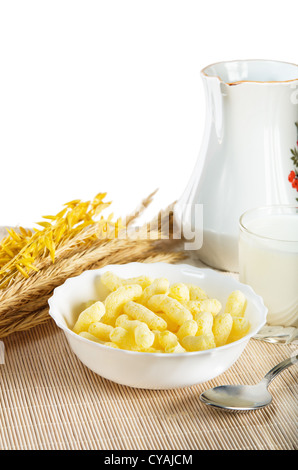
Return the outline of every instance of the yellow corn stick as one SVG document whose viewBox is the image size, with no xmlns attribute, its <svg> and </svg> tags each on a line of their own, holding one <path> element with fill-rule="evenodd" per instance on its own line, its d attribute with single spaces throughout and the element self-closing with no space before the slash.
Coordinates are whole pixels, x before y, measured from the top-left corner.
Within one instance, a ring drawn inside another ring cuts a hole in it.
<svg viewBox="0 0 298 470">
<path fill-rule="evenodd" d="M 133 341 L 133 338 L 129 331 L 121 327 L 116 327 L 110 335 L 110 341 L 117 344 L 119 348 L 123 349 L 132 350 L 136 350 L 138 349 L 136 345 Z"/>
<path fill-rule="evenodd" d="M 186 284 L 182 283 L 177 283 L 170 286 L 169 293 L 168 295 L 173 298 L 180 302 L 183 301 L 189 301 L 190 299 L 190 293 L 188 288 Z"/>
<path fill-rule="evenodd" d="M 168 327 L 164 328 L 176 334 L 179 328 L 179 325 L 171 320 L 165 313 L 161 312 L 157 312 L 156 315 L 163 319 L 166 322 L 167 326 Z"/>
<path fill-rule="evenodd" d="M 133 284 L 126 286 L 122 286 L 108 295 L 105 301 L 105 306 L 106 312 L 102 319 L 102 322 L 109 324 L 113 326 L 117 317 L 121 312 L 122 307 L 129 301 L 136 299 L 140 297 L 142 293 L 142 288 L 137 284 Z"/>
<path fill-rule="evenodd" d="M 148 306 L 150 309 L 164 312 L 169 318 L 180 326 L 186 321 L 193 319 L 192 315 L 188 309 L 175 299 L 169 297 L 165 295 L 155 295 L 148 300 Z"/>
<path fill-rule="evenodd" d="M 73 331 L 78 334 L 82 331 L 87 331 L 91 323 L 102 320 L 101 319 L 105 313 L 105 307 L 103 303 L 99 301 L 93 304 L 82 312 L 80 314 L 73 328 Z"/>
<path fill-rule="evenodd" d="M 213 314 L 211 315 L 217 315 L 220 311 L 222 307 L 220 302 L 216 299 L 206 299 L 202 300 L 198 300 L 186 302 L 183 302 L 183 305 L 190 310 L 193 315 L 194 315 L 199 312 L 207 311 L 211 313 Z"/>
<path fill-rule="evenodd" d="M 155 339 L 154 334 L 149 328 L 147 324 L 138 320 L 129 320 L 127 315 L 124 314 L 119 316 L 116 321 L 116 326 L 120 326 L 128 331 L 133 335 L 136 345 L 141 348 L 147 348 L 151 347 Z"/>
<path fill-rule="evenodd" d="M 154 282 L 154 279 L 148 276 L 140 276 L 132 278 L 131 278 L 124 280 L 123 281 L 123 285 L 136 284 L 140 285 L 141 286 L 143 290 L 147 288 L 149 286 Z"/>
<path fill-rule="evenodd" d="M 231 332 L 232 327 L 233 323 L 233 319 L 231 315 L 228 313 L 223 313 L 215 316 L 214 319 L 212 331 L 213 331 L 215 342 L 217 347 L 226 344 L 228 338 Z"/>
<path fill-rule="evenodd" d="M 102 344 L 104 344 L 104 342 L 99 339 L 95 336 L 89 333 L 90 332 L 83 331 L 79 333 L 79 336 L 84 337 L 84 338 L 89 340 L 95 342 Z"/>
<path fill-rule="evenodd" d="M 194 301 L 199 300 L 203 300 L 208 298 L 208 297 L 205 291 L 199 287 L 195 285 L 191 284 L 187 284 L 189 289 L 189 300 Z"/>
<path fill-rule="evenodd" d="M 114 348 L 119 349 L 119 347 L 116 343 L 110 342 L 105 342 L 104 345 L 110 347 Z"/>
<path fill-rule="evenodd" d="M 182 339 L 182 345 L 186 350 L 190 352 L 199 351 L 215 348 L 216 346 L 213 335 L 212 333 L 210 334 L 198 336 L 187 336 Z"/>
<path fill-rule="evenodd" d="M 149 286 L 153 282 L 153 278 L 146 276 L 140 276 L 132 278 L 126 279 L 124 279 L 118 276 L 112 272 L 110 271 L 106 271 L 101 277 L 101 281 L 109 290 L 114 291 L 118 289 L 119 287 L 127 285 L 137 284 L 139 285 L 144 289 Z"/>
<path fill-rule="evenodd" d="M 177 336 L 173 333 L 169 331 L 162 331 L 164 332 L 159 332 L 158 339 L 158 341 L 161 347 L 166 351 L 175 347 L 178 345 L 178 340 Z"/>
<path fill-rule="evenodd" d="M 114 291 L 116 290 L 123 285 L 123 282 L 121 278 L 112 272 L 110 271 L 105 271 L 107 272 L 103 273 L 100 279 L 101 281 L 109 290 Z"/>
<path fill-rule="evenodd" d="M 167 329 L 167 323 L 161 318 L 153 312 L 146 307 L 138 303 L 130 301 L 125 304 L 123 309 L 124 313 L 130 316 L 134 319 L 146 323 L 151 330 L 159 330 L 161 331 Z"/>
<path fill-rule="evenodd" d="M 165 352 L 168 353 L 184 353 L 186 352 L 184 348 L 182 347 L 180 343 L 179 343 L 173 347 L 169 347 L 165 349 Z"/>
<path fill-rule="evenodd" d="M 241 317 L 244 315 L 246 307 L 246 298 L 242 292 L 238 290 L 236 290 L 229 295 L 225 308 L 225 313 L 229 313 L 233 316 Z"/>
<path fill-rule="evenodd" d="M 242 338 L 244 336 L 249 333 L 250 327 L 250 323 L 246 318 L 240 317 L 233 317 L 233 323 L 231 331 L 227 341 L 230 343 Z"/>
<path fill-rule="evenodd" d="M 198 328 L 198 325 L 196 321 L 194 320 L 188 320 L 181 325 L 177 333 L 177 336 L 180 342 L 185 336 L 195 336 L 197 332 Z"/>
<path fill-rule="evenodd" d="M 169 281 L 165 278 L 158 278 L 153 281 L 152 284 L 145 288 L 141 297 L 138 302 L 146 306 L 149 299 L 151 297 L 154 295 L 160 294 L 164 294 L 168 291 L 169 287 Z"/>
<path fill-rule="evenodd" d="M 109 325 L 103 323 L 99 321 L 100 322 L 95 322 L 90 325 L 88 331 L 91 334 L 95 336 L 99 339 L 105 342 L 109 342 L 110 340 L 110 334 L 113 330 L 113 327 Z"/>
<path fill-rule="evenodd" d="M 198 326 L 197 332 L 196 335 L 199 336 L 205 334 L 207 334 L 212 333 L 213 319 L 213 315 L 209 312 L 197 312 L 194 316 L 194 318 Z"/>
</svg>

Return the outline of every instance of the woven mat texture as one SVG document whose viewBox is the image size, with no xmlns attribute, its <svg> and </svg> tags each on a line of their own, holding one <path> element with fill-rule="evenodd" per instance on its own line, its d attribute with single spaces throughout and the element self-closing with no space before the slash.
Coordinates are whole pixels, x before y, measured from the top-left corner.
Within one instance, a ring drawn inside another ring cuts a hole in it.
<svg viewBox="0 0 298 470">
<path fill-rule="evenodd" d="M 30 330 L 13 334 L 0 342 L 0 450 L 62 450 L 66 449 L 81 450 L 143 450 L 210 450 L 298 450 L 297 425 L 298 410 L 297 403 L 297 366 L 291 367 L 278 376 L 269 387 L 273 397 L 273 403 L 262 410 L 246 413 L 227 413 L 210 408 L 199 401 L 199 394 L 206 389 L 221 384 L 255 384 L 277 363 L 297 352 L 297 345 L 271 344 L 251 339 L 237 362 L 224 374 L 206 383 L 182 389 L 159 391 L 135 389 L 119 385 L 98 376 L 81 363 L 72 352 L 62 331 L 51 321 Z M 6 233 L 0 226 L 0 238 Z M 237 278 L 236 273 L 224 273 Z M 190 260 L 190 264 L 201 265 Z"/>
<path fill-rule="evenodd" d="M 270 344 L 252 339 L 239 359 L 227 372 L 207 383 L 181 389 L 162 391 L 141 390 L 118 385 L 100 377 L 83 365 L 72 352 L 62 331 L 51 320 L 45 324 L 28 331 L 16 333 L 4 339 L 5 351 L 5 361 L 0 366 L 0 449 L 94 449 L 117 450 L 125 449 L 184 450 L 207 449 L 270 449 L 292 450 L 297 449 L 297 367 L 293 366 L 281 374 L 271 383 L 270 390 L 273 396 L 273 404 L 263 410 L 247 413 L 226 413 L 212 409 L 200 402 L 199 395 L 206 388 L 226 383 L 256 383 L 275 364 L 292 354 L 298 346 Z"/>
</svg>

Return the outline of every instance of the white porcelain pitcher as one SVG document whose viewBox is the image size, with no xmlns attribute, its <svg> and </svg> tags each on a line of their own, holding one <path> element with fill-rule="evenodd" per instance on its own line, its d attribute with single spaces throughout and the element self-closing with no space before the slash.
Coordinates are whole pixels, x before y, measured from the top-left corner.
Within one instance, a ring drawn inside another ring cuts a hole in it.
<svg viewBox="0 0 298 470">
<path fill-rule="evenodd" d="M 203 69 L 201 73 L 206 93 L 207 107 L 206 126 L 201 151 L 189 183 L 176 205 L 175 216 L 177 221 L 193 230 L 197 230 L 193 208 L 197 204 L 203 204 L 203 244 L 201 249 L 193 254 L 211 267 L 238 272 L 238 249 L 239 217 L 246 210 L 263 205 L 286 204 L 295 204 L 298 192 L 288 179 L 290 173 L 295 169 L 293 164 L 291 150 L 297 148 L 298 94 L 298 65 L 283 62 L 263 60 L 241 60 L 213 64 Z"/>
</svg>

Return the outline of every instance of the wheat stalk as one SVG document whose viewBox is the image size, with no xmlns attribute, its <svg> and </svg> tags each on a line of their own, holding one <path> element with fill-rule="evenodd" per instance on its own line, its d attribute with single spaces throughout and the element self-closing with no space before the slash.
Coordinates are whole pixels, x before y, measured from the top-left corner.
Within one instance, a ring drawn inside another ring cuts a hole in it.
<svg viewBox="0 0 298 470">
<path fill-rule="evenodd" d="M 19 331 L 26 330 L 34 327 L 49 320 L 50 318 L 48 311 L 48 306 L 47 304 L 48 298 L 47 294 L 42 299 L 39 306 L 39 302 L 34 306 L 33 302 L 29 304 L 31 308 L 25 309 L 21 309 L 13 314 L 0 321 L 0 337 L 2 338 L 14 332 Z M 176 252 L 162 252 L 148 256 L 143 252 L 142 256 L 131 257 L 130 253 L 128 259 L 124 259 L 124 262 L 159 262 L 173 263 L 183 259 L 183 254 Z M 93 269 L 104 266 L 109 263 L 108 259 L 105 263 L 94 266 Z"/>
<path fill-rule="evenodd" d="M 121 264 L 134 261 L 149 262 L 159 261 L 172 262 L 180 260 L 184 255 L 180 252 L 175 252 L 175 243 L 168 242 L 166 249 L 163 248 L 163 222 L 168 220 L 171 224 L 172 215 L 169 209 L 159 213 L 150 226 L 151 230 L 148 238 L 148 225 L 146 224 L 135 233 L 130 234 L 129 238 L 118 238 L 114 235 L 123 235 L 123 231 L 127 230 L 151 202 L 155 192 L 144 199 L 138 209 L 132 214 L 127 217 L 125 226 L 119 233 L 115 234 L 116 227 L 108 231 L 109 238 L 101 238 L 102 233 L 98 234 L 96 225 L 94 223 L 80 232 L 72 234 L 64 240 L 64 244 L 56 249 L 54 263 L 50 261 L 50 256 L 41 256 L 36 263 L 36 270 L 30 274 L 29 280 L 24 278 L 21 272 L 15 274 L 8 286 L 0 291 L 0 337 L 6 336 L 15 331 L 19 331 L 31 328 L 49 319 L 47 301 L 54 288 L 63 283 L 67 278 L 78 275 L 88 269 L 93 269 L 111 264 Z M 124 235 L 128 235 L 125 231 Z"/>
<path fill-rule="evenodd" d="M 100 264 L 100 266 L 108 264 L 122 264 L 129 261 L 130 257 L 134 257 L 144 258 L 144 254 L 152 255 L 152 241 L 142 240 L 137 241 L 121 240 L 116 239 L 109 243 L 108 242 L 91 249 L 87 250 L 83 253 L 77 253 L 73 256 L 62 260 L 48 267 L 44 270 L 33 274 L 29 282 L 25 283 L 21 280 L 14 284 L 5 295 L 2 295 L 0 307 L 0 319 L 23 307 L 28 303 L 32 303 L 33 297 L 38 304 L 40 297 L 46 295 L 50 295 L 52 291 L 56 286 L 61 284 L 68 278 L 79 274 L 88 269 L 92 269 Z"/>
<path fill-rule="evenodd" d="M 47 296 L 43 298 L 44 303 L 43 306 L 35 310 L 24 311 L 22 310 L 18 312 L 18 314 L 13 315 L 5 321 L 0 320 L 0 337 L 3 338 L 15 332 L 27 330 L 37 326 L 50 320 L 49 311 L 47 304 L 48 297 Z M 129 258 L 130 261 L 150 263 L 155 262 L 162 262 L 173 263 L 183 259 L 183 255 L 180 253 L 174 253 L 162 252 L 155 255 L 152 255 L 147 258 L 143 259 L 143 257 L 138 258 Z M 104 266 L 95 266 L 99 268 Z"/>
<path fill-rule="evenodd" d="M 141 253 L 139 249 L 132 256 L 130 250 L 119 250 L 118 260 L 112 255 L 98 261 L 87 267 L 88 270 L 106 266 L 112 262 L 115 264 L 124 264 L 127 262 L 157 262 L 161 261 L 166 262 L 175 262 L 184 258 L 180 252 L 163 252 L 163 251 L 156 253 L 156 250 L 146 251 L 143 248 Z M 44 308 L 47 304 L 49 296 L 52 292 L 51 290 L 50 293 L 48 292 L 41 293 L 33 299 L 33 300 L 23 304 L 18 309 L 10 310 L 1 315 L 0 327 L 8 325 L 11 323 L 12 319 L 18 320 L 34 311 Z M 72 276 L 66 276 L 63 282 L 67 279 Z M 76 270 L 75 275 L 79 274 Z"/>
</svg>

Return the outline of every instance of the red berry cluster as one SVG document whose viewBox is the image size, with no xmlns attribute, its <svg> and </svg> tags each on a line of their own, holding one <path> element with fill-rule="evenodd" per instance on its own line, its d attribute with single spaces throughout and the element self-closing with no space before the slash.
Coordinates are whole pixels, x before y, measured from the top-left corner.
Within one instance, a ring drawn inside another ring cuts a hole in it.
<svg viewBox="0 0 298 470">
<path fill-rule="evenodd" d="M 294 170 L 292 170 L 289 175 L 288 178 L 289 182 L 291 183 L 293 188 L 295 188 L 298 192 L 298 174 L 297 176 Z"/>
</svg>

